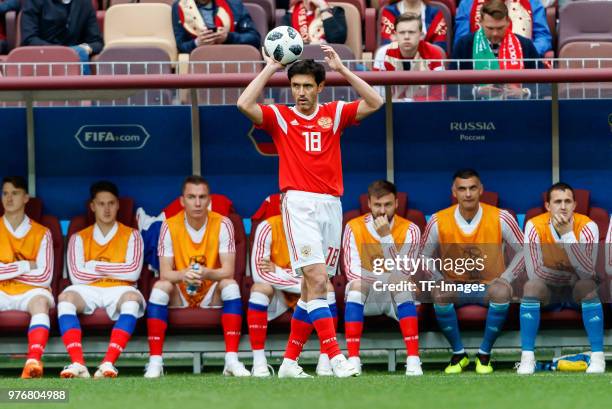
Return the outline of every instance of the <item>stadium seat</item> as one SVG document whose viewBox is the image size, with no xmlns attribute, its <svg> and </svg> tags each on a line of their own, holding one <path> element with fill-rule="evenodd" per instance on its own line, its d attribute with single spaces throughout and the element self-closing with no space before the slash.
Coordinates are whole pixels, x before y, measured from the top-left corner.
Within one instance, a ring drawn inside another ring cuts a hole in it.
<svg viewBox="0 0 612 409">
<path fill-rule="evenodd" d="M 207 309 L 193 308 L 170 308 L 168 322 L 168 334 L 177 333 L 189 332 L 193 330 L 212 329 L 216 329 L 220 328 L 221 308 L 211 308 Z M 241 289 L 245 274 L 247 259 L 247 239 L 241 215 L 237 214 L 233 206 L 228 207 L 228 214 L 223 214 L 230 219 L 234 227 L 234 233 L 236 253 L 235 269 L 234 278 Z M 216 194 L 215 196 L 221 200 L 229 201 L 229 199 L 222 195 Z M 212 197 L 213 203 L 216 198 Z"/>
<path fill-rule="evenodd" d="M 586 41 L 569 42 L 564 45 L 559 54 L 559 68 L 572 68 L 576 69 L 585 68 L 612 68 L 612 42 Z M 586 82 L 588 83 L 563 83 L 559 84 L 559 97 L 562 99 L 585 99 L 590 98 L 601 99 L 612 98 L 612 83 L 608 82 L 596 83 Z M 563 61 L 563 59 L 573 59 Z"/>
<path fill-rule="evenodd" d="M 95 58 L 97 75 L 123 75 L 146 74 L 172 74 L 172 69 L 168 54 L 162 49 L 154 47 L 142 47 L 133 46 L 129 47 L 120 47 L 106 48 Z M 138 91 L 130 100 L 124 99 L 117 99 L 110 101 L 100 101 L 100 105 L 108 105 L 112 104 L 121 105 L 165 105 L 170 104 L 172 97 L 172 92 L 169 90 L 155 90 Z"/>
<path fill-rule="evenodd" d="M 246 5 L 251 4 L 256 4 L 262 7 L 266 14 L 267 27 L 270 29 L 275 27 L 276 5 L 274 0 L 246 0 L 242 2 Z M 265 34 L 262 38 L 262 42 L 263 41 Z"/>
<path fill-rule="evenodd" d="M 159 3 L 166 4 L 170 6 L 172 6 L 175 1 L 176 0 L 140 0 L 137 2 L 142 3 Z M 116 3 L 119 4 L 121 3 Z"/>
<path fill-rule="evenodd" d="M 6 39 L 9 53 L 13 49 L 19 46 L 21 41 L 20 29 L 19 22 L 20 24 L 21 13 L 18 11 L 10 11 L 5 14 L 5 23 Z"/>
<path fill-rule="evenodd" d="M 171 61 L 176 61 L 178 54 L 172 25 L 171 8 L 168 4 L 154 3 L 147 4 L 126 4 L 114 5 L 107 10 L 104 22 L 104 42 L 106 48 L 126 46 L 147 46 L 160 48 L 166 51 Z"/>
<path fill-rule="evenodd" d="M 190 55 L 190 72 L 199 74 L 222 73 L 257 73 L 262 69 L 263 63 L 260 50 L 248 45 L 216 45 L 212 46 L 201 46 L 192 51 Z M 199 103 L 208 105 L 229 104 L 235 104 L 240 94 L 240 89 L 203 89 L 198 91 Z"/>
<path fill-rule="evenodd" d="M 328 4 L 332 7 L 339 7 L 344 8 L 347 25 L 347 37 L 345 43 L 352 51 L 357 59 L 361 59 L 363 46 L 362 27 L 362 22 L 359 10 L 355 5 L 342 2 L 331 2 Z"/>
<path fill-rule="evenodd" d="M 254 23 L 256 29 L 259 33 L 262 39 L 262 43 L 268 31 L 268 17 L 265 10 L 260 4 L 252 3 L 245 3 L 245 7 L 252 19 Z"/>
<path fill-rule="evenodd" d="M 31 197 L 26 206 L 25 211 L 28 217 L 48 228 L 51 234 L 53 243 L 53 252 L 54 262 L 51 289 L 55 299 L 57 296 L 59 283 L 63 272 L 64 250 L 64 243 L 59 220 L 54 216 L 43 214 L 43 201 L 39 198 Z M 0 334 L 4 335 L 15 334 L 20 336 L 25 335 L 29 325 L 30 316 L 27 312 L 15 311 L 5 311 L 0 313 Z M 56 316 L 56 312 L 54 307 L 50 312 L 51 327 L 55 330 Z M 4 208 L 0 202 L 0 218 L 4 213 Z"/>
<path fill-rule="evenodd" d="M 81 75 L 80 61 L 76 52 L 71 47 L 55 46 L 30 46 L 26 47 L 19 47 L 11 51 L 8 55 L 6 63 L 11 65 L 6 65 L 4 71 L 5 76 L 21 77 L 30 76 L 56 76 L 77 75 Z"/>
<path fill-rule="evenodd" d="M 560 54 L 566 44 L 577 41 L 588 42 L 612 42 L 612 2 L 606 1 L 577 1 L 570 2 L 562 8 L 559 13 L 559 26 L 558 49 Z"/>
</svg>

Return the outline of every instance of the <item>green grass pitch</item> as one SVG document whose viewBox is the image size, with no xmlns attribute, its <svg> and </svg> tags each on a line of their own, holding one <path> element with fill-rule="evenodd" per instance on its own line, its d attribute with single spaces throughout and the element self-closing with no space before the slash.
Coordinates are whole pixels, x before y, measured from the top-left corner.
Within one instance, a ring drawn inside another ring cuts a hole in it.
<svg viewBox="0 0 612 409">
<path fill-rule="evenodd" d="M 55 370 L 43 379 L 26 381 L 16 379 L 16 373 L 3 373 L 0 378 L 0 388 L 26 388 L 30 389 L 65 388 L 69 389 L 69 402 L 53 404 L 0 404 L 4 408 L 23 408 L 142 409 L 146 408 L 201 409 L 238 409 L 267 408 L 271 409 L 314 408 L 382 409 L 387 408 L 447 409 L 460 408 L 522 409 L 533 408 L 545 409 L 610 408 L 612 403 L 612 373 L 597 375 L 562 373 L 541 373 L 527 377 L 520 377 L 507 368 L 488 376 L 480 376 L 471 371 L 455 376 L 446 376 L 437 369 L 427 371 L 423 377 L 406 378 L 401 371 L 391 374 L 380 371 L 371 371 L 358 378 L 345 379 L 321 378 L 299 380 L 291 379 L 253 379 L 223 378 L 218 372 L 195 375 L 185 373 L 168 375 L 158 380 L 145 380 L 137 373 L 121 374 L 118 379 L 92 380 L 64 380 L 55 378 Z M 314 368 L 307 368 L 312 373 Z"/>
</svg>

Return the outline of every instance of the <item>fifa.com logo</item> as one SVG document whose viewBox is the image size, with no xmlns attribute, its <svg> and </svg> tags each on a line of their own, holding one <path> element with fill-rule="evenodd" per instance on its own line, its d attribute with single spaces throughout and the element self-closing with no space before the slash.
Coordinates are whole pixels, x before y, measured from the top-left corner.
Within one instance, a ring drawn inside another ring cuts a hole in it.
<svg viewBox="0 0 612 409">
<path fill-rule="evenodd" d="M 373 273 L 379 275 L 392 271 L 402 271 L 413 275 L 422 270 L 435 271 L 443 271 L 452 272 L 456 275 L 463 275 L 467 273 L 471 276 L 482 272 L 485 268 L 486 255 L 482 256 L 457 258 L 428 258 L 422 255 L 416 258 L 409 257 L 408 255 L 398 255 L 394 258 L 376 258 L 372 261 Z"/>
</svg>

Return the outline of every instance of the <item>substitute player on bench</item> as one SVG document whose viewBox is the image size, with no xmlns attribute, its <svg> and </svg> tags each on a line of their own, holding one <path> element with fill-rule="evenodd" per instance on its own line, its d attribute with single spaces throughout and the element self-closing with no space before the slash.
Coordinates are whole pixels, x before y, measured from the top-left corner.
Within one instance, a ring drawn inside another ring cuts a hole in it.
<svg viewBox="0 0 612 409">
<path fill-rule="evenodd" d="M 26 180 L 16 175 L 2 179 L 2 204 L 5 212 L 0 223 L 0 311 L 15 310 L 28 312 L 31 316 L 28 332 L 28 347 L 27 360 L 22 373 L 21 378 L 38 378 L 43 376 L 43 367 L 41 358 L 49 336 L 49 309 L 55 305 L 50 289 L 53 265 L 53 246 L 50 230 L 30 219 L 25 213 L 25 206 L 29 199 Z"/>
<path fill-rule="evenodd" d="M 474 304 L 488 305 L 488 309 L 483 338 L 476 357 L 476 372 L 480 374 L 490 374 L 493 370 L 490 360 L 492 347 L 502 329 L 506 319 L 512 294 L 511 282 L 524 270 L 523 243 L 523 236 L 513 216 L 505 210 L 480 202 L 480 198 L 484 190 L 478 173 L 470 168 L 457 171 L 453 177 L 452 192 L 458 203 L 434 214 L 429 221 L 423 236 L 422 255 L 428 259 L 435 255 L 446 265 L 449 260 L 453 265 L 440 271 L 439 266 L 426 266 L 439 283 L 460 283 L 471 287 L 476 286 L 486 291 L 479 292 L 450 291 L 435 287 L 432 292 L 436 317 L 441 330 L 449 342 L 453 351 L 449 365 L 445 369 L 445 373 L 450 374 L 460 373 L 469 363 L 469 359 L 464 349 L 459 329 L 455 305 Z M 504 253 L 511 249 L 514 253 L 510 262 L 506 265 Z"/>
<path fill-rule="evenodd" d="M 106 355 L 94 375 L 95 378 L 115 378 L 118 372 L 114 364 L 127 344 L 134 330 L 137 319 L 144 315 L 145 299 L 135 286 L 141 273 L 143 261 L 143 245 L 141 237 L 137 230 L 117 222 L 117 213 L 119 209 L 118 189 L 112 182 L 100 181 L 90 187 L 90 208 L 96 218 L 94 224 L 72 235 L 67 252 L 68 268 L 72 285 L 66 288 L 58 297 L 58 312 L 60 332 L 72 363 L 59 373 L 62 378 L 90 378 L 83 356 L 82 335 L 77 314 L 91 315 L 97 308 L 104 308 L 110 319 L 115 321 Z"/>
<path fill-rule="evenodd" d="M 343 193 L 342 170 L 340 147 L 340 137 L 344 128 L 357 123 L 380 108 L 383 103 L 381 96 L 370 86 L 344 66 L 337 53 L 330 46 L 322 45 L 326 62 L 330 68 L 342 75 L 363 99 L 347 103 L 340 101 L 323 104 L 318 104 L 318 94 L 324 89 L 325 71 L 324 66 L 311 60 L 298 61 L 288 69 L 291 91 L 297 105 L 291 107 L 280 105 L 259 105 L 257 101 L 268 81 L 277 70 L 283 68 L 281 64 L 264 55 L 266 66 L 243 92 L 238 101 L 238 108 L 258 127 L 262 128 L 272 136 L 280 156 L 279 173 L 280 190 L 284 193 L 282 203 L 283 223 L 288 242 L 292 269 L 303 276 L 302 300 L 306 303 L 308 315 L 329 357 L 334 374 L 339 377 L 355 376 L 357 371 L 342 354 L 338 345 L 332 316 L 326 299 L 328 275 L 335 275 L 340 250 L 342 217 L 340 197 Z M 295 360 L 285 358 L 279 370 L 279 377 L 300 377 L 305 375 Z"/>
</svg>

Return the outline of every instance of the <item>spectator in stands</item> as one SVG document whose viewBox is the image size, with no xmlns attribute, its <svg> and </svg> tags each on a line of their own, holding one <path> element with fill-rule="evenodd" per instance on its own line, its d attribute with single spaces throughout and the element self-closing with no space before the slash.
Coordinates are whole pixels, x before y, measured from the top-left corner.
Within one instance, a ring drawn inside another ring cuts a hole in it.
<svg viewBox="0 0 612 409">
<path fill-rule="evenodd" d="M 417 291 L 383 289 L 383 284 L 407 285 L 415 271 L 395 264 L 395 268 L 381 268 L 388 261 L 400 258 L 414 260 L 418 258 L 420 245 L 420 229 L 416 224 L 396 214 L 398 206 L 397 191 L 395 185 L 385 180 L 378 180 L 368 185 L 368 207 L 370 212 L 349 221 L 346 225 L 343 237 L 343 254 L 342 261 L 348 280 L 346 288 L 345 333 L 349 360 L 361 373 L 360 344 L 363 330 L 364 316 L 376 316 L 385 315 L 398 321 L 401 334 L 406 346 L 407 357 L 405 375 L 410 376 L 419 376 L 423 374 L 419 355 L 417 310 L 414 302 Z"/>
<path fill-rule="evenodd" d="M 540 312 L 543 305 L 546 311 L 559 311 L 565 307 L 582 311 L 582 319 L 591 347 L 590 363 L 585 372 L 590 373 L 605 373 L 605 367 L 603 327 L 604 319 L 603 307 L 598 294 L 596 267 L 599 235 L 598 225 L 585 215 L 575 213 L 576 203 L 573 188 L 564 183 L 556 183 L 550 187 L 546 193 L 545 207 L 547 212 L 529 220 L 525 227 L 525 259 L 529 280 L 525 285 L 520 307 L 521 359 L 517 372 L 521 376 L 535 373 L 536 362 L 534 354 L 536 337 L 540 321 Z"/>
<path fill-rule="evenodd" d="M 330 7 L 326 0 L 298 0 L 289 8 L 283 19 L 283 24 L 294 27 L 300 34 L 305 44 L 333 43 L 337 44 L 341 44 L 345 43 L 347 35 L 347 24 L 344 11 L 341 7 Z"/>
<path fill-rule="evenodd" d="M 427 225 L 422 242 L 422 254 L 428 261 L 426 266 L 437 286 L 432 291 L 436 319 L 453 352 L 450 362 L 444 372 L 448 374 L 459 374 L 470 364 L 461 339 L 455 307 L 467 304 L 479 304 L 488 307 L 483 338 L 475 360 L 477 374 L 492 374 L 491 355 L 493 346 L 504 325 L 512 296 L 512 281 L 524 273 L 523 235 L 515 219 L 508 211 L 479 202 L 484 190 L 478 173 L 471 169 L 463 169 L 456 172 L 453 178 L 452 193 L 457 203 L 432 215 Z M 454 290 L 442 288 L 443 283 L 463 284 L 467 288 Z"/>
<path fill-rule="evenodd" d="M 244 44 L 259 48 L 261 43 L 261 39 L 252 19 L 241 0 L 177 0 L 172 7 L 172 19 L 174 32 L 178 49 L 182 53 L 189 53 L 199 46 L 219 44 Z"/>
<path fill-rule="evenodd" d="M 59 45 L 72 47 L 78 53 L 82 62 L 88 62 L 91 55 L 100 53 L 103 47 L 103 42 L 98 25 L 95 11 L 90 0 L 27 0 L 25 4 L 21 18 L 21 33 L 23 46 L 36 46 Z"/>
<path fill-rule="evenodd" d="M 546 52 L 552 49 L 552 37 L 548 26 L 545 9 L 542 5 L 541 0 L 506 0 L 505 2 L 509 10 L 509 16 L 513 32 L 526 38 L 532 39 L 539 56 L 543 57 Z M 489 0 L 462 0 L 459 5 L 455 19 L 455 28 L 454 47 L 467 34 L 476 32 L 481 26 L 481 20 L 482 16 L 481 9 Z"/>
<path fill-rule="evenodd" d="M 7 12 L 12 11 L 19 11 L 21 4 L 19 0 L 5 0 L 0 2 L 0 54 L 6 54 L 8 51 L 7 37 L 5 23 L 5 16 Z"/>
<path fill-rule="evenodd" d="M 235 264 L 235 245 L 233 224 L 228 218 L 208 209 L 211 200 L 209 184 L 201 176 L 191 175 L 184 180 L 180 200 L 184 210 L 164 221 L 161 228 L 159 247 L 160 280 L 155 283 L 150 295 L 147 310 L 147 322 L 150 356 L 145 375 L 146 378 L 157 378 L 163 375 L 162 351 L 168 322 L 168 308 L 222 308 L 221 321 L 226 347 L 224 376 L 250 376 L 250 373 L 238 359 L 238 348 L 240 339 L 242 319 L 242 306 L 240 292 L 237 282 L 233 279 Z"/>
<path fill-rule="evenodd" d="M 531 69 L 543 66 L 535 61 L 539 56 L 531 40 L 520 35 L 512 32 L 507 7 L 503 0 L 490 0 L 480 9 L 481 19 L 481 27 L 474 33 L 467 34 L 460 39 L 453 48 L 452 59 L 465 61 L 451 61 L 449 69 L 457 69 L 495 70 L 524 69 Z M 532 92 L 530 88 L 522 88 L 520 84 L 507 84 L 503 85 L 480 85 L 468 90 L 465 86 L 459 88 L 463 99 L 470 93 L 476 99 L 518 99 L 529 98 Z M 456 96 L 456 87 L 448 87 L 449 96 Z"/>
<path fill-rule="evenodd" d="M 395 30 L 395 24 L 397 17 L 403 14 L 408 13 L 419 15 L 421 19 L 421 31 L 423 31 L 425 41 L 438 45 L 447 52 L 447 24 L 442 13 L 437 7 L 427 4 L 421 0 L 401 0 L 384 7 L 381 13 L 380 38 L 381 44 L 387 44 L 396 40 L 392 37 Z"/>
<path fill-rule="evenodd" d="M 376 53 L 373 69 L 377 71 L 436 71 L 445 70 L 442 60 L 444 56 L 442 50 L 423 39 L 421 15 L 413 13 L 405 13 L 398 16 L 395 21 L 392 37 L 395 41 L 379 48 Z M 414 86 L 393 86 L 393 99 L 406 101 L 421 100 L 442 100 L 444 96 L 444 86 L 440 85 L 431 86 L 427 85 L 418 85 Z M 424 60 L 433 60 L 428 62 Z"/>
</svg>

